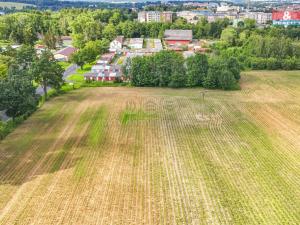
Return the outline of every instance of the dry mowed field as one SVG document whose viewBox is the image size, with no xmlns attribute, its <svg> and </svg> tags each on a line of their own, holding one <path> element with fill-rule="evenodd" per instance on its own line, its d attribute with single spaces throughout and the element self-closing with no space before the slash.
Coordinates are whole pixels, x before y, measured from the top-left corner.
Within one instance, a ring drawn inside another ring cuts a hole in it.
<svg viewBox="0 0 300 225">
<path fill-rule="evenodd" d="M 203 101 L 200 89 L 120 88 L 85 88 L 53 99 L 47 103 L 0 144 L 0 224 L 137 224 L 271 224 L 300 224 L 300 72 L 269 72 L 249 72 L 243 75 L 241 91 L 226 92 L 222 91 L 208 91 Z"/>
</svg>

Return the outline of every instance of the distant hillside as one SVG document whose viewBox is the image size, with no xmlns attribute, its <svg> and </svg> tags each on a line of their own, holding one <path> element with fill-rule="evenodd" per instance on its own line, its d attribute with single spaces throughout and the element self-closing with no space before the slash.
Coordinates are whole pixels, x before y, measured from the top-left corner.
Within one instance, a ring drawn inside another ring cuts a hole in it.
<svg viewBox="0 0 300 225">
<path fill-rule="evenodd" d="M 0 1 L 0 8 L 7 8 L 11 9 L 11 8 L 22 9 L 26 7 L 35 7 L 35 5 L 31 4 L 20 3 L 16 2 L 4 2 Z"/>
</svg>

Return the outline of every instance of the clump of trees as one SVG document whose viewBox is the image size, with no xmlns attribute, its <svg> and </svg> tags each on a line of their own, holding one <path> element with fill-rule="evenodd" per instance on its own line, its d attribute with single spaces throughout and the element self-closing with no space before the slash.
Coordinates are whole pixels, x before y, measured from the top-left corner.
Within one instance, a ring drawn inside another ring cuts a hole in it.
<svg viewBox="0 0 300 225">
<path fill-rule="evenodd" d="M 257 70 L 255 69 L 264 70 L 262 69 L 275 70 L 281 69 L 290 70 L 295 70 L 300 69 L 300 45 L 298 41 L 282 36 L 278 37 L 266 36 L 260 34 L 245 32 L 238 34 L 237 31 L 232 28 L 223 30 L 221 37 L 221 41 L 214 46 L 214 53 L 223 57 L 228 57 L 235 56 L 243 66 L 252 69 Z"/>
<path fill-rule="evenodd" d="M 135 86 L 142 86 L 177 87 L 181 87 L 185 84 L 186 76 L 185 78 L 184 60 L 183 56 L 179 54 L 169 51 L 163 51 L 152 56 L 137 57 L 132 59 L 129 71 L 128 73 L 130 74 L 132 84 Z"/>
<path fill-rule="evenodd" d="M 163 51 L 150 56 L 135 57 L 131 60 L 129 65 L 127 64 L 124 69 L 126 74 L 131 78 L 131 81 L 134 86 L 171 87 L 177 88 L 180 87 L 201 87 L 217 89 L 218 88 L 226 90 L 238 89 L 238 82 L 240 78 L 240 66 L 237 59 L 233 57 L 227 58 L 229 59 L 219 57 L 210 59 L 204 54 L 197 54 L 188 58 L 185 61 L 181 54 L 170 51 Z"/>
<path fill-rule="evenodd" d="M 91 63 L 96 60 L 97 56 L 102 54 L 108 51 L 109 45 L 109 40 L 105 39 L 102 40 L 90 41 L 86 43 L 82 49 L 80 49 L 71 56 L 71 61 L 73 62 L 82 68 L 84 64 L 89 63 Z"/>
<path fill-rule="evenodd" d="M 32 46 L 23 45 L 19 50 L 6 51 L 2 53 L 2 57 L 10 57 L 11 60 L 6 72 L 0 79 L 0 110 L 6 110 L 6 114 L 14 119 L 20 116 L 32 113 L 37 107 L 39 96 L 36 95 L 36 88 L 35 84 L 39 84 L 44 88 L 45 98 L 47 98 L 47 87 L 59 89 L 63 83 L 62 77 L 63 73 L 63 70 L 59 64 L 55 61 L 54 57 L 50 51 L 44 51 L 40 57 L 37 57 L 35 50 Z"/>
</svg>

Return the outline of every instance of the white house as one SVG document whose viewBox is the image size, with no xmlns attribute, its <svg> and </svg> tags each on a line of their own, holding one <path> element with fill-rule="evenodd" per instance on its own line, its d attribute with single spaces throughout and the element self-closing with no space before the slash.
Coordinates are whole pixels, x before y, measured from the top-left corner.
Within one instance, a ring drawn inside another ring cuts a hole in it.
<svg viewBox="0 0 300 225">
<path fill-rule="evenodd" d="M 109 51 L 112 52 L 120 52 L 122 49 L 124 40 L 124 36 L 117 36 L 117 38 L 110 43 L 110 46 Z"/>
</svg>

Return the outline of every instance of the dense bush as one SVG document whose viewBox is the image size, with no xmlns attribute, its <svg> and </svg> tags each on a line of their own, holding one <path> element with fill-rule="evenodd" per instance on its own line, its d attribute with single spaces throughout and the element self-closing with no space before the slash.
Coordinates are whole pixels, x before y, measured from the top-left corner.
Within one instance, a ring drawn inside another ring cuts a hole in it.
<svg viewBox="0 0 300 225">
<path fill-rule="evenodd" d="M 181 54 L 169 51 L 162 51 L 162 52 L 149 56 L 137 57 L 132 59 L 130 66 L 126 66 L 129 70 L 125 72 L 131 77 L 132 86 L 149 86 L 172 87 L 193 87 L 220 88 L 226 90 L 230 90 L 238 88 L 238 81 L 240 78 L 240 67 L 237 59 L 232 57 L 228 58 L 217 57 L 210 60 L 209 61 L 206 55 L 198 54 L 194 56 L 190 57 L 186 60 L 184 60 Z"/>
<path fill-rule="evenodd" d="M 29 117 L 28 116 L 33 112 L 27 112 L 27 113 L 21 116 L 15 118 L 15 119 L 7 121 L 8 122 L 1 122 L 0 120 L 0 140 L 2 140 L 10 133 L 20 124 L 25 120 Z"/>
<path fill-rule="evenodd" d="M 220 58 L 214 58 L 210 60 L 209 66 L 208 73 L 204 80 L 203 85 L 206 88 L 220 88 L 226 90 L 233 90 L 238 88 L 238 81 L 240 78 L 240 71 L 239 66 L 236 59 L 232 58 L 228 59 Z"/>
<path fill-rule="evenodd" d="M 170 51 L 163 51 L 158 53 L 151 56 L 147 56 L 139 57 L 134 58 L 131 63 L 130 70 L 131 81 L 134 86 L 144 86 L 177 87 L 181 87 L 185 86 L 186 80 L 184 64 L 184 60 L 181 54 Z"/>
<path fill-rule="evenodd" d="M 281 60 L 273 58 L 250 57 L 247 61 L 248 61 L 248 67 L 254 70 L 266 70 L 264 69 L 271 70 L 277 70 L 281 69 L 286 70 L 299 70 L 300 68 L 300 62 L 296 57 L 284 59 Z"/>
</svg>

